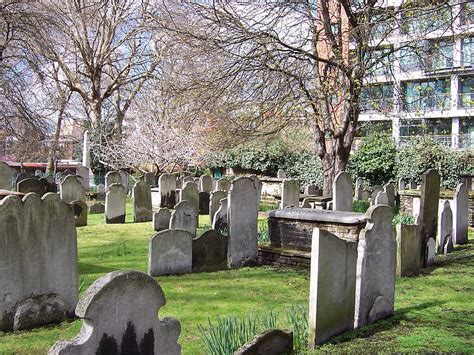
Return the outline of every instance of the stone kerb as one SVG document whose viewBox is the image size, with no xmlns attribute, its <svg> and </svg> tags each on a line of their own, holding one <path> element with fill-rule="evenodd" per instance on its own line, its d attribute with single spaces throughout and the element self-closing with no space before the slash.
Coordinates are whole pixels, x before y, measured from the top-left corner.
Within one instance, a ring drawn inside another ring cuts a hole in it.
<svg viewBox="0 0 474 355">
<path fill-rule="evenodd" d="M 109 186 L 106 194 L 105 211 L 105 220 L 106 224 L 116 224 L 125 223 L 126 211 L 126 190 L 124 186 L 120 183 L 114 183 Z"/>
<path fill-rule="evenodd" d="M 29 193 L 22 200 L 16 196 L 7 196 L 0 203 L 0 331 L 7 331 L 31 328 L 62 321 L 66 315 L 72 315 L 77 301 L 77 242 L 73 210 L 56 193 L 47 193 L 41 199 L 36 193 Z"/>
<path fill-rule="evenodd" d="M 227 267 L 227 250 L 228 238 L 224 236 L 215 230 L 208 230 L 199 237 L 193 239 L 192 246 L 192 268 L 193 272 L 209 272 L 226 269 Z"/>
<path fill-rule="evenodd" d="M 352 186 L 352 182 L 350 176 L 347 172 L 341 171 L 335 176 L 333 184 L 333 211 L 341 211 L 352 212 L 353 195 Z"/>
<path fill-rule="evenodd" d="M 152 221 L 153 213 L 152 203 L 151 198 L 151 193 L 150 186 L 144 181 L 141 180 L 136 183 L 132 189 L 133 204 L 134 216 L 134 222 L 147 222 Z"/>
<path fill-rule="evenodd" d="M 295 207 L 299 207 L 300 191 L 300 186 L 298 180 L 290 179 L 285 179 L 282 183 L 282 194 L 281 199 L 280 208 L 283 209 L 289 206 Z"/>
<path fill-rule="evenodd" d="M 85 191 L 83 186 L 79 179 L 76 175 L 68 175 L 62 181 L 60 185 L 60 193 L 61 199 L 67 203 L 71 203 L 74 201 L 86 201 Z"/>
<path fill-rule="evenodd" d="M 185 200 L 180 202 L 175 206 L 175 210 L 172 212 L 169 224 L 169 229 L 174 230 L 184 230 L 190 233 L 194 237 L 196 236 L 197 220 L 198 216 L 198 212 L 192 204 L 188 201 Z"/>
<path fill-rule="evenodd" d="M 453 201 L 453 244 L 456 245 L 466 244 L 468 241 L 468 223 L 469 203 L 468 192 L 465 184 L 462 183 L 457 186 Z"/>
<path fill-rule="evenodd" d="M 172 355 L 181 353 L 181 347 L 177 342 L 181 330 L 179 321 L 169 317 L 158 319 L 158 312 L 166 303 L 163 291 L 158 283 L 151 277 L 143 273 L 135 271 L 114 271 L 103 276 L 97 280 L 89 287 L 81 298 L 76 309 L 77 316 L 83 320 L 82 329 L 73 340 L 58 342 L 48 351 L 49 355 L 68 354 L 160 354 Z"/>
<path fill-rule="evenodd" d="M 192 241 L 193 237 L 192 234 L 184 230 L 165 230 L 157 233 L 151 238 L 149 243 L 148 266 L 148 271 L 149 275 L 154 276 L 189 273 L 192 271 Z"/>
<path fill-rule="evenodd" d="M 394 300 L 397 254 L 397 248 L 396 237 L 392 226 L 393 210 L 388 206 L 380 205 L 370 207 L 366 213 L 367 223 L 366 227 L 360 232 L 357 252 L 355 304 L 354 323 L 355 328 L 361 327 L 392 315 L 394 311 Z"/>
</svg>

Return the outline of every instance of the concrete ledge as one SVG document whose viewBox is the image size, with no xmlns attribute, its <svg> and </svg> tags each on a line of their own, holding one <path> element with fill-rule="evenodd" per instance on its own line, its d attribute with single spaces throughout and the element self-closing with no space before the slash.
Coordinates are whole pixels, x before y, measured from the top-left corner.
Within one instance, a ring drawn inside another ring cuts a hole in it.
<svg viewBox="0 0 474 355">
<path fill-rule="evenodd" d="M 268 213 L 269 218 L 273 218 L 297 220 L 317 222 L 326 222 L 338 224 L 361 224 L 366 222 L 366 218 L 364 214 L 360 213 L 335 211 L 319 210 L 308 208 L 287 208 L 285 209 L 272 211 Z"/>
</svg>

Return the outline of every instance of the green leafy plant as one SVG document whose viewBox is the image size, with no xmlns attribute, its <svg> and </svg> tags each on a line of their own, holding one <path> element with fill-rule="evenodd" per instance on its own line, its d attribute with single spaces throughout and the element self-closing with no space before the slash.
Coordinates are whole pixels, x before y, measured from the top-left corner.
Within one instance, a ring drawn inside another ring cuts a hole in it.
<svg viewBox="0 0 474 355">
<path fill-rule="evenodd" d="M 258 221 L 258 226 L 257 224 L 258 229 L 257 232 L 257 236 L 258 244 L 268 244 L 269 242 L 269 236 L 268 225 L 266 220 L 260 220 L 262 221 Z"/>
<path fill-rule="evenodd" d="M 360 201 L 356 200 L 354 201 L 353 202 L 353 206 L 352 208 L 353 212 L 364 213 L 365 213 L 370 206 L 370 202 L 368 201 Z"/>
<path fill-rule="evenodd" d="M 392 221 L 392 225 L 400 224 L 411 225 L 415 224 L 415 220 L 414 216 L 408 214 L 402 213 L 400 214 L 396 214 L 393 219 Z"/>
</svg>

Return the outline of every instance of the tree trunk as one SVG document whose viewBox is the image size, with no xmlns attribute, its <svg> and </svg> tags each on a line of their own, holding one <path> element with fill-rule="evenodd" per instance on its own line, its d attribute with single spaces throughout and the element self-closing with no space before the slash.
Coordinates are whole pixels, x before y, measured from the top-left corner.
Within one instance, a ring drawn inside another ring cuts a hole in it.
<svg viewBox="0 0 474 355">
<path fill-rule="evenodd" d="M 326 152 L 322 158 L 323 168 L 323 195 L 328 196 L 332 196 L 332 188 L 335 176 L 341 171 L 345 171 L 347 164 L 350 152 L 350 148 L 345 148 L 344 146 L 334 139 L 330 139 L 332 140 L 326 144 Z"/>
<path fill-rule="evenodd" d="M 61 105 L 58 112 L 55 132 L 48 156 L 48 160 L 47 164 L 46 173 L 52 173 L 54 172 L 54 168 L 56 153 L 59 141 L 61 129 L 62 124 L 63 116 L 66 106 L 66 102 L 65 102 L 61 104 Z"/>
<path fill-rule="evenodd" d="M 91 119 L 91 123 L 93 130 L 97 130 L 99 127 L 101 121 L 102 109 L 101 102 L 99 101 L 95 101 L 90 105 L 91 109 L 91 113 L 90 115 Z"/>
</svg>

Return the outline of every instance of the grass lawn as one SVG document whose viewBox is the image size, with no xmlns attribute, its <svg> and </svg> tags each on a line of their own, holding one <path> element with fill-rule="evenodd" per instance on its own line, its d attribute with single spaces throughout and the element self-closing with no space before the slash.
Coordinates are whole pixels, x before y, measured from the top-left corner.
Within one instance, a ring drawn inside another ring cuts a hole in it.
<svg viewBox="0 0 474 355">
<path fill-rule="evenodd" d="M 396 287 L 396 314 L 392 318 L 332 339 L 331 343 L 320 348 L 324 351 L 379 352 L 435 351 L 440 352 L 474 352 L 474 231 L 470 230 L 470 243 L 466 246 L 456 248 L 456 252 L 447 257 L 438 257 L 436 266 L 425 270 L 417 277 L 397 279 Z M 309 287 L 309 272 L 258 267 L 227 271 L 176 276 L 165 276 L 156 278 L 165 292 L 167 303 L 160 313 L 160 317 L 170 316 L 177 318 L 181 323 L 182 331 L 179 340 L 185 354 L 200 354 L 205 353 L 197 325 L 206 325 L 208 317 L 214 321 L 219 316 L 232 315 L 242 317 L 255 312 L 268 312 L 272 310 L 281 315 L 297 303 L 307 307 Z M 126 225 L 104 225 L 102 215 L 89 215 L 89 226 L 78 228 L 79 270 L 79 281 L 82 293 L 94 280 L 106 273 L 118 269 L 132 269 L 147 272 L 148 241 L 153 232 L 151 223 L 132 224 L 130 205 L 128 205 L 128 216 Z M 80 330 L 81 322 L 76 320 L 45 328 L 5 334 L 0 333 L 0 354 L 21 354 L 44 353 L 58 340 L 72 338 Z M 205 229 L 209 222 L 209 217 L 201 216 L 200 223 Z M 287 326 L 282 315 L 280 326 Z"/>
</svg>

